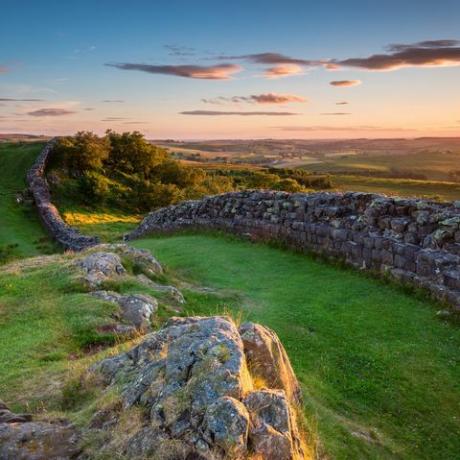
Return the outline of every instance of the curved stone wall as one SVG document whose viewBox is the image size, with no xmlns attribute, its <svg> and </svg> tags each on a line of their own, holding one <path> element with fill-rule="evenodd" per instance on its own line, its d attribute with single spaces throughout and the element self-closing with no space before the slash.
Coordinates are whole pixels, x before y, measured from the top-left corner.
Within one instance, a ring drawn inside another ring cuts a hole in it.
<svg viewBox="0 0 460 460">
<path fill-rule="evenodd" d="M 29 189 L 32 194 L 41 220 L 44 226 L 53 238 L 66 249 L 70 250 L 79 251 L 83 249 L 100 243 L 97 237 L 83 235 L 76 229 L 66 224 L 60 215 L 58 210 L 51 202 L 50 194 L 47 182 L 45 176 L 46 167 L 51 155 L 55 140 L 48 142 L 27 174 L 27 181 Z"/>
<path fill-rule="evenodd" d="M 270 191 L 243 191 L 208 197 L 199 201 L 188 201 L 150 213 L 133 232 L 127 235 L 125 239 L 134 239 L 154 233 L 165 233 L 187 228 L 204 228 L 224 230 L 258 240 L 276 240 L 293 248 L 318 253 L 341 260 L 357 268 L 387 273 L 399 280 L 430 290 L 434 297 L 447 302 L 460 311 L 460 201 L 447 204 L 441 204 L 422 200 L 393 198 L 369 193 L 332 193 L 294 194 Z"/>
</svg>

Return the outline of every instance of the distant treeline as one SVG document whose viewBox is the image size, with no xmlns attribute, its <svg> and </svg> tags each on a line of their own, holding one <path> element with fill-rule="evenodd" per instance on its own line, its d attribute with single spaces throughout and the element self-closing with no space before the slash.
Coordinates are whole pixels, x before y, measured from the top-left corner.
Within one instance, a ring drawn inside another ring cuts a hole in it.
<svg viewBox="0 0 460 460">
<path fill-rule="evenodd" d="M 296 192 L 313 188 L 317 189 L 330 188 L 331 184 L 328 176 L 321 176 L 294 169 L 276 169 L 231 171 L 223 169 L 207 170 L 183 165 L 169 156 L 166 150 L 151 144 L 138 132 L 126 132 L 121 134 L 108 130 L 105 136 L 100 137 L 90 132 L 79 132 L 74 136 L 61 138 L 57 141 L 48 173 L 48 179 L 52 191 L 57 192 L 59 197 L 86 204 L 115 207 L 133 212 L 144 212 L 187 199 L 195 199 L 208 195 L 250 188 L 266 188 Z"/>
</svg>

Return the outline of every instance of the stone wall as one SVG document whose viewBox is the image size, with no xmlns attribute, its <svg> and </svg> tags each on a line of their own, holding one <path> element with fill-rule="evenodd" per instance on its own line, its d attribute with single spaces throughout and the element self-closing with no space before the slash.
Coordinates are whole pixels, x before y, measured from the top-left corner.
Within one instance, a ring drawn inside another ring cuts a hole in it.
<svg viewBox="0 0 460 460">
<path fill-rule="evenodd" d="M 255 240 L 276 240 L 296 249 L 315 252 L 341 260 L 357 268 L 387 273 L 397 279 L 429 290 L 435 298 L 446 301 L 460 311 L 460 202 L 441 204 L 422 200 L 393 198 L 369 193 L 319 193 L 307 194 L 266 191 L 243 191 L 208 197 L 199 201 L 187 201 L 174 206 L 170 206 L 148 214 L 137 228 L 125 238 L 134 239 L 153 233 L 171 232 L 187 228 L 205 228 L 229 231 L 236 234 L 248 236 Z"/>
<path fill-rule="evenodd" d="M 55 140 L 53 140 L 46 144 L 46 145 L 29 171 L 27 175 L 27 182 L 29 189 L 32 194 L 41 220 L 44 226 L 53 238 L 66 249 L 78 251 L 97 244 L 99 241 L 97 237 L 83 235 L 76 229 L 66 224 L 60 215 L 58 210 L 51 202 L 50 192 L 48 186 L 45 175 L 46 167 L 51 155 Z"/>
</svg>

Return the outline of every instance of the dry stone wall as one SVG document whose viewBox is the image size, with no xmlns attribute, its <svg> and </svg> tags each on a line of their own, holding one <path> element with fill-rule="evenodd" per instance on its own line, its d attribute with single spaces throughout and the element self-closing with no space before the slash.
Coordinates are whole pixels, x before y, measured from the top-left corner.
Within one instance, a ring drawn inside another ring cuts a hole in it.
<svg viewBox="0 0 460 460">
<path fill-rule="evenodd" d="M 81 250 L 99 243 L 98 237 L 88 236 L 83 235 L 76 229 L 66 224 L 60 215 L 56 207 L 52 204 L 48 185 L 46 180 L 45 173 L 46 168 L 52 153 L 55 139 L 46 144 L 46 145 L 29 171 L 27 175 L 27 181 L 29 189 L 32 194 L 41 220 L 44 226 L 53 238 L 66 249 L 77 251 Z"/>
<path fill-rule="evenodd" d="M 435 298 L 446 301 L 460 311 L 460 201 L 444 204 L 422 200 L 393 198 L 375 194 L 351 192 L 347 193 L 318 193 L 308 194 L 267 191 L 243 191 L 208 197 L 199 201 L 187 201 L 148 214 L 137 228 L 125 238 L 133 239 L 156 233 L 166 233 L 188 228 L 205 228 L 223 230 L 250 237 L 255 240 L 276 240 L 296 249 L 311 251 L 342 260 L 357 268 L 387 273 L 396 279 L 421 287 L 429 289 Z"/>
</svg>

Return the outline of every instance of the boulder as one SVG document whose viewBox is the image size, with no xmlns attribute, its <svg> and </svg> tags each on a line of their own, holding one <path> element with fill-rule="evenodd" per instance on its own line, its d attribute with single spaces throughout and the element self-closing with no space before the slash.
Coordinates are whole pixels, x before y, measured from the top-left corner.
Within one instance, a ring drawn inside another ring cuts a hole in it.
<svg viewBox="0 0 460 460">
<path fill-rule="evenodd" d="M 110 431 L 103 439 L 109 440 L 99 448 L 108 457 L 113 451 L 131 458 L 154 458 L 164 452 L 160 458 L 192 458 L 204 460 L 243 459 L 277 459 L 296 460 L 306 458 L 297 429 L 292 386 L 282 387 L 287 380 L 277 381 L 277 389 L 255 390 L 253 377 L 247 364 L 248 358 L 241 335 L 233 321 L 227 317 L 171 318 L 162 329 L 146 336 L 142 342 L 130 351 L 104 360 L 93 366 L 90 371 L 99 375 L 106 386 L 120 388 L 123 412 L 141 407 L 144 415 L 143 422 L 125 440 L 121 447 L 112 445 L 110 439 L 114 439 L 119 422 L 115 421 L 106 430 Z M 267 348 L 283 350 L 278 354 L 289 362 L 275 333 L 257 325 L 252 325 L 268 341 L 271 336 L 278 343 Z M 277 355 L 273 353 L 266 359 L 277 359 Z M 115 420 L 122 419 L 123 415 L 115 414 Z M 272 361 L 271 366 L 279 367 Z"/>
<path fill-rule="evenodd" d="M 66 460 L 75 459 L 81 453 L 80 442 L 80 436 L 74 427 L 68 422 L 63 420 L 49 421 L 31 421 L 31 416 L 27 414 L 15 414 L 9 410 L 7 406 L 0 401 L 0 460 Z"/>
<path fill-rule="evenodd" d="M 121 317 L 124 322 L 134 326 L 138 331 L 145 331 L 150 328 L 152 317 L 158 308 L 158 303 L 156 299 L 148 295 L 138 294 L 122 295 L 113 291 L 100 290 L 92 292 L 92 295 L 102 300 L 115 303 L 120 307 L 121 313 Z"/>
<path fill-rule="evenodd" d="M 179 304 L 183 304 L 186 302 L 184 297 L 180 290 L 173 286 L 167 285 L 162 285 L 153 281 L 143 274 L 141 274 L 136 277 L 139 282 L 145 286 L 153 289 L 159 292 L 164 293 L 173 301 Z"/>
<path fill-rule="evenodd" d="M 126 271 L 122 264 L 120 257 L 117 254 L 109 252 L 94 252 L 77 261 L 77 266 L 83 270 L 85 274 L 85 280 L 90 288 L 95 288 L 101 285 L 105 281 L 115 276 L 118 276 L 126 273 Z"/>
<path fill-rule="evenodd" d="M 240 325 L 239 332 L 244 344 L 244 349 L 251 373 L 259 378 L 266 384 L 267 388 L 277 389 L 281 389 L 286 392 L 288 399 L 294 399 L 300 402 L 301 394 L 301 390 L 285 350 L 278 337 L 273 331 L 266 327 L 256 324 L 248 322 Z"/>
</svg>

